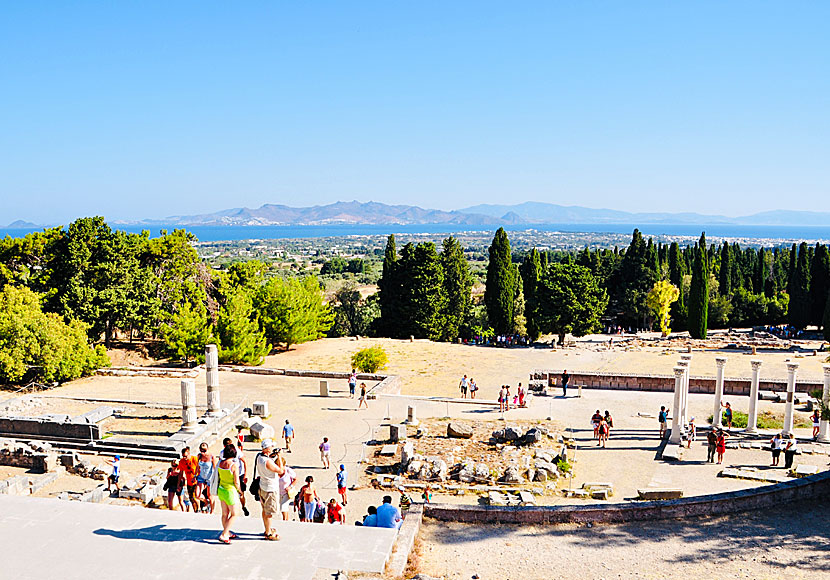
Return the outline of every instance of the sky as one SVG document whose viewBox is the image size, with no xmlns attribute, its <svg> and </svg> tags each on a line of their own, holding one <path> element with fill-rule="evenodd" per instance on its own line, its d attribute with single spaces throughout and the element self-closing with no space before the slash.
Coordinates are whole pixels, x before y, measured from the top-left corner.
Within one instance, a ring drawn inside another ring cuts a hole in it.
<svg viewBox="0 0 830 580">
<path fill-rule="evenodd" d="M 830 211 L 830 2 L 790 2 L 618 2 L 396 2 L 390 0 L 358 2 L 6 2 L 0 12 L 0 225 L 19 219 L 56 224 L 84 215 L 103 215 L 112 220 L 152 218 L 274 203 L 303 206 L 357 199 L 451 210 L 477 204 L 535 201 L 634 211 L 683 211 L 739 216 L 777 208 Z"/>
</svg>

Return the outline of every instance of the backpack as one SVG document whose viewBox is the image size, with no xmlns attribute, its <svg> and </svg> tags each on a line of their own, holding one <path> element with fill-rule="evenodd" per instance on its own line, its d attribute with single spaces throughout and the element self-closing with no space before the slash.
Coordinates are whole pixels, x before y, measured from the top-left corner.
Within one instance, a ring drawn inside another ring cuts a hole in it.
<svg viewBox="0 0 830 580">
<path fill-rule="evenodd" d="M 257 474 L 258 461 L 259 457 L 263 455 L 262 453 L 258 453 L 255 459 L 253 477 L 250 485 L 249 486 L 249 491 L 250 493 L 256 501 L 259 501 L 259 493 L 260 489 L 261 479 Z"/>
</svg>

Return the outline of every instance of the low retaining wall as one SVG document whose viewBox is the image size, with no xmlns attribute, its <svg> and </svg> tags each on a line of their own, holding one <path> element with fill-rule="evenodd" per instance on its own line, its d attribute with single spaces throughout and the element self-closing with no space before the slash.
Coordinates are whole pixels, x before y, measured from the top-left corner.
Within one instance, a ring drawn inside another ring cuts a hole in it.
<svg viewBox="0 0 830 580">
<path fill-rule="evenodd" d="M 195 378 L 199 376 L 199 369 L 196 368 L 190 369 L 147 367 L 145 368 L 101 368 L 96 371 L 96 375 L 107 376 L 130 377 L 136 376 L 162 378 Z"/>
<path fill-rule="evenodd" d="M 592 389 L 631 390 L 673 392 L 675 382 L 674 375 L 592 372 L 571 372 L 569 386 L 573 388 L 579 385 Z M 752 381 L 748 378 L 724 378 L 724 395 L 749 395 Z M 716 377 L 690 376 L 689 393 L 715 394 Z M 530 381 L 543 382 L 550 387 L 559 386 L 562 370 L 551 370 L 549 371 L 536 371 L 530 374 Z M 761 391 L 787 392 L 786 380 L 761 379 L 758 386 Z M 823 382 L 796 380 L 796 392 L 806 392 L 823 388 Z"/>
<path fill-rule="evenodd" d="M 794 501 L 827 499 L 830 495 L 830 470 L 816 475 L 758 488 L 672 500 L 635 502 L 598 505 L 522 506 L 511 507 L 445 504 L 425 504 L 423 516 L 438 520 L 469 523 L 506 524 L 549 524 L 572 523 L 616 523 L 719 515 L 767 508 Z"/>
<path fill-rule="evenodd" d="M 42 418 L 14 417 L 0 417 L 0 436 L 28 435 L 37 437 L 50 438 L 54 437 L 90 441 L 99 440 L 101 436 L 99 425 L 95 424 L 68 421 L 63 422 Z"/>
<path fill-rule="evenodd" d="M 415 540 L 420 530 L 423 517 L 423 508 L 421 504 L 413 504 L 405 515 L 403 523 L 398 532 L 397 538 L 394 547 L 394 551 L 386 565 L 386 572 L 388 577 L 399 577 L 403 575 L 407 565 L 410 553 L 414 545 Z"/>
<path fill-rule="evenodd" d="M 310 370 L 284 369 L 280 368 L 256 367 L 224 365 L 219 365 L 219 371 L 236 372 L 249 374 L 268 375 L 280 375 L 296 377 L 339 379 L 348 380 L 351 374 L 347 372 L 337 372 Z M 367 381 L 381 381 L 388 377 L 386 375 L 367 373 L 357 373 L 357 379 Z"/>
</svg>

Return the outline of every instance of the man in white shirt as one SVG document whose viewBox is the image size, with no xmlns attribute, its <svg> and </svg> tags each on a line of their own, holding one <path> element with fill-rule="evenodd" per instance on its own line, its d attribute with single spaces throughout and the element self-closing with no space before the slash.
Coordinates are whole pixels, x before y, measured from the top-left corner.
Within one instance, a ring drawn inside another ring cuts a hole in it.
<svg viewBox="0 0 830 580">
<path fill-rule="evenodd" d="M 261 504 L 265 538 L 269 540 L 279 540 L 280 538 L 275 529 L 271 527 L 271 519 L 278 513 L 280 506 L 280 477 L 285 474 L 285 468 L 270 457 L 275 448 L 272 439 L 265 439 L 262 443 L 262 453 L 258 454 L 256 461 L 256 470 L 260 480 L 259 497 Z"/>
</svg>

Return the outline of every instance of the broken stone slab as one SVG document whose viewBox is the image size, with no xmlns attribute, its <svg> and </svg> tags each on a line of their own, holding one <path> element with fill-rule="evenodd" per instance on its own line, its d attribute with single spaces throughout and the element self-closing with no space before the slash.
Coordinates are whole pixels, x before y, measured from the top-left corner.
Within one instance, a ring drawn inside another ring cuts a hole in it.
<svg viewBox="0 0 830 580">
<path fill-rule="evenodd" d="M 683 491 L 680 489 L 656 489 L 637 489 L 638 499 L 645 500 L 659 500 L 678 499 L 683 497 Z"/>
<path fill-rule="evenodd" d="M 599 489 L 592 489 L 590 492 L 590 496 L 592 499 L 607 500 L 611 494 L 609 489 L 605 488 L 601 488 Z"/>
<path fill-rule="evenodd" d="M 473 432 L 472 428 L 469 426 L 461 423 L 455 422 L 450 422 L 447 427 L 447 436 L 453 438 L 461 438 L 468 439 L 472 438 Z"/>
<path fill-rule="evenodd" d="M 666 461 L 678 461 L 681 459 L 682 449 L 681 445 L 666 445 L 666 446 L 662 454 L 662 459 Z"/>
<path fill-rule="evenodd" d="M 388 444 L 382 446 L 381 450 L 379 451 L 379 455 L 384 456 L 394 456 L 397 452 L 398 444 Z"/>
<path fill-rule="evenodd" d="M 603 489 L 607 490 L 609 496 L 613 495 L 613 484 L 608 482 L 587 482 L 582 484 L 582 488 L 591 491 Z"/>
<path fill-rule="evenodd" d="M 809 476 L 818 473 L 818 467 L 811 465 L 799 464 L 792 470 L 792 474 L 797 478 Z"/>
<path fill-rule="evenodd" d="M 535 499 L 532 493 L 527 491 L 523 490 L 519 492 L 520 503 L 524 505 L 535 505 Z"/>
<path fill-rule="evenodd" d="M 490 491 L 488 494 L 488 503 L 491 505 L 505 506 L 508 505 L 509 499 L 505 494 L 495 491 Z"/>
<path fill-rule="evenodd" d="M 251 435 L 255 440 L 260 440 L 260 441 L 271 438 L 275 437 L 275 431 L 273 427 L 267 424 L 260 422 L 254 422 L 249 428 Z"/>
<path fill-rule="evenodd" d="M 791 480 L 785 475 L 768 470 L 762 471 L 751 469 L 745 469 L 725 468 L 717 475 L 720 477 L 725 477 L 772 483 L 779 483 Z"/>
</svg>

